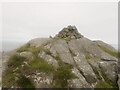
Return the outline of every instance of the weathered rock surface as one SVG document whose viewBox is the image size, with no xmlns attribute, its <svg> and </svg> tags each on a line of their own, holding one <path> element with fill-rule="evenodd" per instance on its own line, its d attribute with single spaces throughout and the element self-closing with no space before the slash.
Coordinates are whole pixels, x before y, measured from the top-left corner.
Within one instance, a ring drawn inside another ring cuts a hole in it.
<svg viewBox="0 0 120 90">
<path fill-rule="evenodd" d="M 114 48 L 107 44 L 101 41 L 92 41 L 80 34 L 75 26 L 68 26 L 68 27 L 59 32 L 55 37 L 51 38 L 39 38 L 32 40 L 27 43 L 27 48 L 26 46 L 23 50 L 19 50 L 19 52 L 15 52 L 19 55 L 14 58 L 14 62 L 10 61 L 8 67 L 10 68 L 5 70 L 7 71 L 4 72 L 8 72 L 8 70 L 11 70 L 7 74 L 8 75 L 13 73 L 10 73 L 14 71 L 17 67 L 17 72 L 14 72 L 11 83 L 8 83 L 11 78 L 5 77 L 6 73 L 4 73 L 3 74 L 3 87 L 30 87 L 29 85 L 27 86 L 26 84 L 24 85 L 19 82 L 19 77 L 17 82 L 16 80 L 15 82 L 14 77 L 15 79 L 17 74 L 25 76 L 31 86 L 33 86 L 36 88 L 52 88 L 56 87 L 83 88 L 100 88 L 98 87 L 107 88 L 112 88 L 120 86 L 120 80 L 118 80 L 119 75 L 118 74 L 117 70 L 118 64 L 118 57 L 116 57 L 117 52 Z M 100 85 L 99 82 L 104 82 Z M 23 60 L 19 62 L 18 61 L 18 60 Z M 12 86 L 13 83 L 17 83 L 13 85 Z"/>
<path fill-rule="evenodd" d="M 102 61 L 102 63 L 101 61 L 99 65 L 100 67 L 103 74 L 104 72 L 104 74 L 108 79 L 114 83 L 116 83 L 117 79 L 118 75 L 117 77 L 117 69 L 118 65 L 117 67 L 117 62 L 111 62 L 113 61 L 105 62 L 107 61 Z"/>
<path fill-rule="evenodd" d="M 56 35 L 56 37 L 65 38 L 74 39 L 78 39 L 82 37 L 84 37 L 76 30 L 78 29 L 74 26 L 69 26 L 65 28 L 62 28 L 64 29 L 60 31 L 59 34 Z"/>
<path fill-rule="evenodd" d="M 20 56 L 24 57 L 28 59 L 32 59 L 33 57 L 33 56 L 32 52 L 22 52 L 21 51 Z"/>
<path fill-rule="evenodd" d="M 28 42 L 28 44 L 32 47 L 40 47 L 40 46 L 45 44 L 50 40 L 52 39 L 50 38 L 37 38 L 35 39 L 34 39 Z"/>
</svg>

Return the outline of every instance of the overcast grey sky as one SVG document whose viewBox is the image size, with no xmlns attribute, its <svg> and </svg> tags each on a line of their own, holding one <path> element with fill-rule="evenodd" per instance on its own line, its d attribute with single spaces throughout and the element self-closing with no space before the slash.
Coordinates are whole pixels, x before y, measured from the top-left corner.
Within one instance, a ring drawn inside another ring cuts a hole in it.
<svg viewBox="0 0 120 90">
<path fill-rule="evenodd" d="M 62 28 L 67 26 L 68 25 L 74 25 L 78 28 L 79 32 L 85 36 L 86 37 L 93 40 L 102 40 L 110 44 L 117 44 L 118 42 L 118 9 L 117 2 L 91 2 L 81 2 L 75 3 L 77 2 L 71 3 L 67 2 L 62 3 L 62 2 L 57 3 L 53 2 L 45 2 L 47 3 L 41 2 L 34 2 L 30 3 L 26 2 L 22 3 L 16 3 L 10 2 L 12 3 L 6 3 L 2 4 L 2 16 L 3 14 L 2 21 L 2 26 L 3 30 L 2 33 L 2 37 L 3 41 L 9 41 L 26 42 L 34 38 L 43 37 L 48 37 L 51 35 L 53 36 L 59 32 Z"/>
</svg>

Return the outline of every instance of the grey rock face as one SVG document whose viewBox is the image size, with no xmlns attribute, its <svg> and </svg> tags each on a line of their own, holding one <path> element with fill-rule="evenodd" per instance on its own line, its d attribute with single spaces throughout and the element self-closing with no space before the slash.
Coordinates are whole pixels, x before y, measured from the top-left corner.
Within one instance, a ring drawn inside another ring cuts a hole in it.
<svg viewBox="0 0 120 90">
<path fill-rule="evenodd" d="M 102 86 L 104 83 L 100 85 L 96 85 L 100 82 L 106 82 L 107 84 L 112 83 L 110 87 L 114 87 L 112 84 L 116 85 L 117 87 L 117 83 L 120 87 L 120 80 L 117 81 L 119 75 L 117 75 L 118 60 L 115 56 L 108 53 L 108 52 L 101 49 L 100 46 L 106 48 L 106 50 L 111 50 L 109 51 L 117 52 L 114 48 L 107 44 L 101 41 L 92 41 L 80 34 L 75 26 L 68 26 L 58 33 L 55 37 L 45 38 L 40 38 L 34 39 L 28 42 L 29 47 L 28 51 L 16 52 L 19 55 L 28 59 L 24 62 L 22 63 L 28 63 L 23 66 L 28 65 L 28 67 L 30 67 L 29 63 L 30 63 L 30 59 L 34 58 L 33 60 L 37 59 L 39 60 L 43 60 L 48 63 L 40 64 L 43 67 L 38 67 L 40 66 L 35 62 L 32 63 L 33 69 L 33 67 L 38 69 L 40 68 L 40 70 L 36 70 L 30 75 L 25 74 L 35 85 L 36 88 L 49 88 L 53 87 L 56 82 L 55 80 L 57 76 L 56 73 L 57 70 L 59 70 L 59 68 L 65 65 L 67 66 L 63 68 L 62 67 L 63 72 L 61 71 L 59 71 L 60 76 L 58 75 L 60 77 L 64 77 L 64 75 L 67 75 L 71 72 L 75 77 L 70 76 L 72 77 L 70 79 L 66 80 L 67 84 L 67 87 L 74 88 L 99 88 L 96 86 L 99 86 L 105 88 L 109 86 L 109 85 L 103 86 Z M 42 68 L 42 70 L 45 64 L 45 70 L 49 70 L 49 65 L 52 65 L 55 71 L 50 73 L 51 74 L 40 71 L 41 69 Z M 57 85 L 58 85 L 58 87 L 62 80 L 56 79 L 58 80 Z M 32 52 L 33 51 L 29 51 L 31 47 L 34 52 L 35 52 L 36 50 L 37 54 Z M 67 70 L 65 68 L 69 69 L 67 74 L 65 73 L 68 71 L 64 71 L 64 69 Z M 34 49 L 37 48 L 38 50 Z M 38 59 L 41 58 L 43 59 Z M 41 63 L 43 62 L 38 62 Z M 107 82 L 106 80 L 107 78 Z"/>
<path fill-rule="evenodd" d="M 115 57 L 108 54 L 109 53 L 102 52 L 101 55 L 101 59 L 105 61 L 117 61 L 119 60 Z"/>
<path fill-rule="evenodd" d="M 33 81 L 34 79 L 33 83 L 34 81 L 36 88 L 44 87 L 49 88 L 51 85 L 53 77 L 53 75 L 47 75 L 46 73 L 42 73 L 41 71 L 41 73 L 37 72 L 27 77 L 29 78 L 30 77 Z"/>
<path fill-rule="evenodd" d="M 73 65 L 74 64 L 73 59 L 73 58 L 70 53 L 68 46 L 65 40 L 61 39 L 60 39 L 53 43 L 52 49 L 53 47 L 54 49 L 57 53 L 63 62 L 66 63 Z"/>
<path fill-rule="evenodd" d="M 91 84 L 96 82 L 97 80 L 96 76 L 93 71 L 91 67 L 85 59 L 80 57 L 79 53 L 76 57 L 74 57 L 75 62 L 79 69 L 82 73 L 88 82 L 91 83 Z"/>
<path fill-rule="evenodd" d="M 58 63 L 52 56 L 48 55 L 44 52 L 40 52 L 42 53 L 39 53 L 39 57 L 41 57 L 45 60 L 50 64 L 54 66 L 56 68 L 58 68 Z"/>
<path fill-rule="evenodd" d="M 107 78 L 113 82 L 114 83 L 118 82 L 117 81 L 117 63 L 112 61 L 106 62 L 107 61 L 103 61 L 99 63 L 99 65 L 101 69 L 101 70 L 104 74 L 106 77 Z"/>
<path fill-rule="evenodd" d="M 72 88 L 91 88 L 90 84 L 86 81 L 85 77 L 82 76 L 82 75 L 77 68 L 73 68 L 72 70 L 72 74 L 73 73 L 79 78 L 77 79 L 73 79 L 70 81 L 69 82 L 69 86 Z"/>
<path fill-rule="evenodd" d="M 35 39 L 34 39 L 28 42 L 28 44 L 32 47 L 41 47 L 39 46 L 46 44 L 49 40 L 50 42 L 51 38 L 37 38 Z"/>
</svg>

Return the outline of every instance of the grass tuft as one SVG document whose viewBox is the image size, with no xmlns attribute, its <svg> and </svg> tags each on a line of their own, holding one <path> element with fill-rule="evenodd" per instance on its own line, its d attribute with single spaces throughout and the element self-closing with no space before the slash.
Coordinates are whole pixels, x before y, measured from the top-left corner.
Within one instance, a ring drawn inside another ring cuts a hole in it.
<svg viewBox="0 0 120 90">
<path fill-rule="evenodd" d="M 26 58 L 23 57 L 15 54 L 16 55 L 11 56 L 7 63 L 9 69 L 10 68 L 14 68 L 19 67 Z"/>
<path fill-rule="evenodd" d="M 24 90 L 29 90 L 29 87 L 31 89 L 32 87 L 32 90 L 35 90 L 35 86 L 34 85 L 30 79 L 25 77 L 24 75 L 23 76 L 22 74 L 17 82 L 18 86 L 20 86 L 21 87 L 26 89 Z"/>
<path fill-rule="evenodd" d="M 73 79 L 71 78 L 76 78 L 74 74 L 72 73 L 71 68 L 69 65 L 61 64 L 63 65 L 59 66 L 59 68 L 54 72 L 55 86 L 53 87 L 58 88 L 67 88 L 68 86 L 68 80 Z"/>
<path fill-rule="evenodd" d="M 99 81 L 95 87 L 96 88 L 114 88 L 112 86 L 104 81 L 100 81 L 100 83 Z"/>
<path fill-rule="evenodd" d="M 85 59 L 91 59 L 92 57 L 88 52 L 85 56 Z"/>
<path fill-rule="evenodd" d="M 54 70 L 53 66 L 49 64 L 43 59 L 39 57 L 38 59 L 37 57 L 35 58 L 30 62 L 29 67 L 30 68 L 33 70 L 36 70 L 47 73 L 53 72 Z"/>
</svg>

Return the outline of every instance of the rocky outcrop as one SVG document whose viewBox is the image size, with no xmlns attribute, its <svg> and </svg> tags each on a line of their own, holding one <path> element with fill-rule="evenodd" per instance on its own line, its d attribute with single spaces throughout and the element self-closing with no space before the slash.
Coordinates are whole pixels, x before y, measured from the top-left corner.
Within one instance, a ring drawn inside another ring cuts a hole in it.
<svg viewBox="0 0 120 90">
<path fill-rule="evenodd" d="M 38 38 L 30 41 L 25 45 L 17 50 L 16 49 L 16 54 L 12 55 L 9 59 L 7 63 L 8 68 L 4 71 L 3 76 L 3 87 L 10 87 L 8 88 L 15 87 L 20 87 L 45 88 L 118 88 L 119 81 L 118 80 L 118 74 L 117 70 L 118 64 L 117 50 L 114 49 L 114 48 L 107 44 L 101 41 L 92 41 L 80 34 L 75 26 L 68 26 L 67 28 L 63 28 L 63 30 L 58 33 L 55 37 L 51 38 Z M 7 77 L 12 76 L 11 79 Z M 22 76 L 24 78 L 19 78 Z"/>
<path fill-rule="evenodd" d="M 64 29 L 60 31 L 59 34 L 56 35 L 56 37 L 65 38 L 74 39 L 78 39 L 82 37 L 84 37 L 76 30 L 78 29 L 74 26 L 69 25 L 68 27 L 62 28 Z"/>
</svg>

